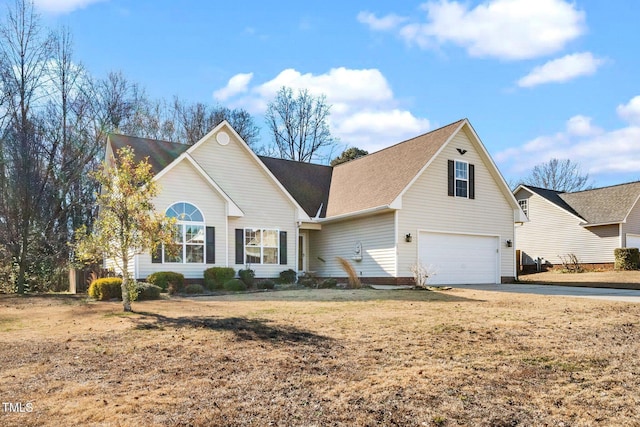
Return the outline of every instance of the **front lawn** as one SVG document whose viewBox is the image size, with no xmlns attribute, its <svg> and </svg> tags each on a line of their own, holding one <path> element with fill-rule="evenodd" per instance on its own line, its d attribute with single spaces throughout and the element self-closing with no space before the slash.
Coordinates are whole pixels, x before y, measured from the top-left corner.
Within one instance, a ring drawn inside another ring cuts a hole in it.
<svg viewBox="0 0 640 427">
<path fill-rule="evenodd" d="M 71 425 L 243 425 L 322 426 L 326 425 L 491 426 L 534 425 L 634 425 L 640 417 L 640 305 L 625 303 L 456 289 L 444 292 L 415 291 L 359 290 L 298 290 L 133 303 L 135 314 L 123 314 L 121 303 L 100 303 L 74 298 L 0 296 L 0 361 L 2 368 L 1 401 L 30 404 L 31 412 L 0 411 L 0 423 L 4 426 Z"/>
</svg>

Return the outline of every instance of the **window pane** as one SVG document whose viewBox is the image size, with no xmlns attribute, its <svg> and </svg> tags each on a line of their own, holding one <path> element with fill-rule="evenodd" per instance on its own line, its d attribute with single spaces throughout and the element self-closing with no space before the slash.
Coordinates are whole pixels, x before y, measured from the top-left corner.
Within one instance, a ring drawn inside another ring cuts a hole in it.
<svg viewBox="0 0 640 427">
<path fill-rule="evenodd" d="M 468 175 L 468 164 L 463 162 L 459 162 L 457 161 L 456 160 L 455 165 L 456 178 L 465 179 L 467 179 Z"/>
<path fill-rule="evenodd" d="M 275 230 L 263 230 L 263 246 L 268 247 L 278 247 L 278 232 Z"/>
<path fill-rule="evenodd" d="M 467 194 L 467 181 L 461 180 L 456 180 L 456 196 L 459 197 L 468 197 Z"/>
<path fill-rule="evenodd" d="M 164 248 L 164 263 L 181 263 L 183 262 L 182 258 L 183 254 L 183 245 L 166 245 Z"/>
<path fill-rule="evenodd" d="M 183 225 L 178 224 L 174 227 L 176 227 L 176 230 L 175 243 L 180 244 L 184 243 L 183 242 Z"/>
<path fill-rule="evenodd" d="M 276 248 L 264 248 L 263 252 L 264 256 L 263 263 L 266 264 L 277 264 L 278 262 L 278 249 Z"/>
<path fill-rule="evenodd" d="M 260 248 L 258 247 L 253 246 L 249 246 L 245 248 L 246 250 L 246 263 L 251 264 L 259 264 L 261 263 Z"/>
<path fill-rule="evenodd" d="M 185 225 L 186 237 L 186 243 L 204 243 L 204 226 L 189 225 Z"/>
<path fill-rule="evenodd" d="M 204 263 L 204 245 L 186 245 L 186 263 Z"/>
<path fill-rule="evenodd" d="M 254 229 L 246 229 L 245 232 L 245 245 L 248 246 L 260 246 L 260 230 Z"/>
</svg>

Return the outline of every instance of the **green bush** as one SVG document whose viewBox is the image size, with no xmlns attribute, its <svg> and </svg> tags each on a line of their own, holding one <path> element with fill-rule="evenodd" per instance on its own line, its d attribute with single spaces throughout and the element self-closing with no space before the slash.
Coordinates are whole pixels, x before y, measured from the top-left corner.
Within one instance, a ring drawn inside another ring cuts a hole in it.
<svg viewBox="0 0 640 427">
<path fill-rule="evenodd" d="M 638 270 L 640 263 L 640 252 L 638 248 L 615 248 L 614 251 L 615 261 L 614 268 L 617 270 Z"/>
<path fill-rule="evenodd" d="M 106 301 L 115 298 L 122 299 L 122 279 L 112 277 L 110 278 L 102 278 L 94 280 L 90 285 L 88 292 L 90 297 L 100 301 Z"/>
<path fill-rule="evenodd" d="M 239 278 L 244 282 L 247 287 L 248 288 L 249 288 L 253 287 L 255 275 L 255 271 L 251 269 L 242 269 L 238 271 Z"/>
<path fill-rule="evenodd" d="M 257 283 L 257 289 L 274 289 L 275 287 L 275 283 L 273 280 L 269 279 L 265 279 L 260 281 Z"/>
<path fill-rule="evenodd" d="M 164 291 L 168 291 L 171 293 L 180 292 L 184 286 L 184 275 L 180 273 L 174 272 L 155 272 L 147 277 L 147 282 L 160 287 Z"/>
<path fill-rule="evenodd" d="M 154 300 L 160 298 L 160 294 L 162 289 L 158 286 L 149 283 L 141 282 L 137 282 L 136 286 L 137 294 L 137 300 L 141 301 L 144 300 Z"/>
<path fill-rule="evenodd" d="M 246 284 L 241 280 L 239 279 L 232 279 L 224 283 L 223 288 L 224 290 L 231 291 L 245 291 L 247 288 Z"/>
<path fill-rule="evenodd" d="M 306 287 L 317 287 L 319 282 L 317 277 L 311 273 L 307 272 L 306 273 L 298 278 L 298 284 L 302 285 Z"/>
<path fill-rule="evenodd" d="M 280 271 L 279 278 L 279 282 L 282 284 L 291 284 L 296 282 L 297 276 L 296 272 L 292 269 L 288 269 L 281 272 Z"/>
<path fill-rule="evenodd" d="M 318 286 L 319 288 L 324 289 L 335 288 L 337 285 L 337 280 L 332 278 L 330 278 L 323 280 Z"/>
<path fill-rule="evenodd" d="M 202 285 L 198 284 L 190 284 L 184 288 L 184 292 L 187 294 L 203 294 L 204 292 L 204 288 Z"/>
<path fill-rule="evenodd" d="M 222 289 L 224 284 L 228 281 L 234 278 L 235 274 L 235 270 L 233 268 L 221 267 L 213 267 L 205 270 L 204 275 L 204 283 L 207 288 L 211 290 L 218 289 Z"/>
</svg>

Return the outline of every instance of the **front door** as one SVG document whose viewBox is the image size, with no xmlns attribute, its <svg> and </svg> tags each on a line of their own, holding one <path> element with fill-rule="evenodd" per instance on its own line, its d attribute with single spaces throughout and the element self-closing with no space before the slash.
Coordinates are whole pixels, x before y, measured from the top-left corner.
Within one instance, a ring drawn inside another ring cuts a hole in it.
<svg viewBox="0 0 640 427">
<path fill-rule="evenodd" d="M 308 270 L 307 259 L 307 234 L 302 232 L 299 234 L 298 245 L 298 268 L 300 274 Z"/>
</svg>

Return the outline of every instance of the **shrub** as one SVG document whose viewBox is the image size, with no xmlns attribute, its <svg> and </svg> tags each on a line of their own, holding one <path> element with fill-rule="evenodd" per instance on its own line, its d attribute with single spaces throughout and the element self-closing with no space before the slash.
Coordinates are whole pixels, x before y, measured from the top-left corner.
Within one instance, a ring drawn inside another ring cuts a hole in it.
<svg viewBox="0 0 640 427">
<path fill-rule="evenodd" d="M 302 285 L 306 287 L 317 287 L 318 285 L 318 280 L 317 278 L 314 274 L 307 272 L 306 273 L 298 278 L 298 284 Z"/>
<path fill-rule="evenodd" d="M 93 281 L 90 285 L 88 292 L 90 297 L 100 301 L 106 301 L 115 298 L 122 299 L 122 292 L 121 288 L 122 282 L 122 278 L 101 278 Z"/>
<path fill-rule="evenodd" d="M 164 291 L 169 291 L 169 293 L 180 292 L 184 285 L 184 278 L 183 274 L 175 272 L 155 272 L 147 277 L 147 282 L 160 287 Z M 171 292 L 170 287 L 174 291 Z"/>
<path fill-rule="evenodd" d="M 638 248 L 614 248 L 615 261 L 614 268 L 617 270 L 638 270 L 640 263 L 640 252 Z"/>
<path fill-rule="evenodd" d="M 265 279 L 260 281 L 257 283 L 257 289 L 274 289 L 275 287 L 275 283 L 273 280 L 269 279 Z"/>
<path fill-rule="evenodd" d="M 184 288 L 184 292 L 187 294 L 200 294 L 204 293 L 204 288 L 202 285 L 198 284 L 190 284 Z"/>
<path fill-rule="evenodd" d="M 573 253 L 570 253 L 565 256 L 558 255 L 560 259 L 563 266 L 562 272 L 569 273 L 580 273 L 585 272 L 577 256 Z"/>
<path fill-rule="evenodd" d="M 297 274 L 293 269 L 283 270 L 279 275 L 279 279 L 280 283 L 285 284 L 289 284 L 294 283 L 296 282 Z"/>
<path fill-rule="evenodd" d="M 136 286 L 137 296 L 137 300 L 141 301 L 142 300 L 152 300 L 160 298 L 160 294 L 162 289 L 158 286 L 149 283 L 141 282 L 137 282 Z"/>
<path fill-rule="evenodd" d="M 240 278 L 245 284 L 248 288 L 252 287 L 254 283 L 255 273 L 255 271 L 251 269 L 242 269 L 238 271 L 238 274 Z"/>
<path fill-rule="evenodd" d="M 239 279 L 232 279 L 226 282 L 225 282 L 223 286 L 224 290 L 231 291 L 245 291 L 247 288 L 246 284 L 241 280 Z"/>
<path fill-rule="evenodd" d="M 318 286 L 319 288 L 324 289 L 335 288 L 337 285 L 337 280 L 332 278 L 330 278 L 323 280 Z"/>
<path fill-rule="evenodd" d="M 224 284 L 228 281 L 234 278 L 235 274 L 235 270 L 233 268 L 223 267 L 211 267 L 213 268 L 206 269 L 204 273 L 204 284 L 207 288 L 211 290 L 218 289 L 222 289 Z"/>
</svg>

